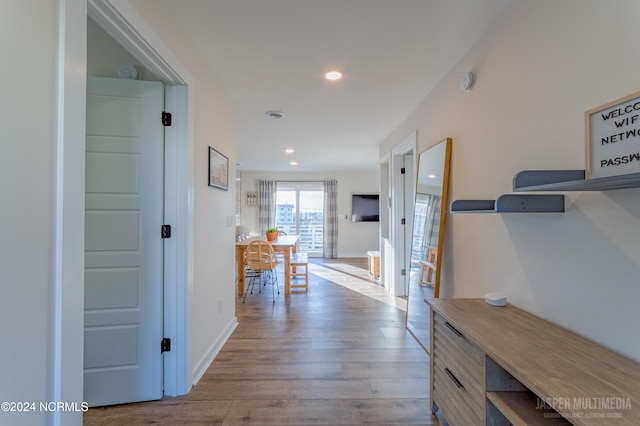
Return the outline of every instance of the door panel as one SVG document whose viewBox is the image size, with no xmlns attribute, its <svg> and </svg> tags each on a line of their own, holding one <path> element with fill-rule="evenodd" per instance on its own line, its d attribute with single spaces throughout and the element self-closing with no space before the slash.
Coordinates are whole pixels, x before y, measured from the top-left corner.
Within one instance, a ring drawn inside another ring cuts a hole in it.
<svg viewBox="0 0 640 426">
<path fill-rule="evenodd" d="M 162 281 L 163 273 L 161 228 L 163 207 L 163 128 L 160 120 L 163 104 L 163 88 L 162 83 L 98 78 L 89 78 L 87 89 L 87 111 L 85 241 L 85 351 L 84 398 L 91 406 L 106 405 L 156 399 L 162 397 L 162 356 L 159 349 L 162 336 Z"/>
</svg>

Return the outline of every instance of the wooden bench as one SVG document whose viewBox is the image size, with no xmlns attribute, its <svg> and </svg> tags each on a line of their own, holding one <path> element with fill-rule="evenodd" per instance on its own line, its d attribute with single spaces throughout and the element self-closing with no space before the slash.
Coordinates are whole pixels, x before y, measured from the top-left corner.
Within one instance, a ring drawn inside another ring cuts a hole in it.
<svg viewBox="0 0 640 426">
<path fill-rule="evenodd" d="M 380 251 L 368 251 L 367 253 L 368 259 L 368 263 L 369 273 L 374 276 L 375 279 L 378 279 L 380 276 Z"/>
<path fill-rule="evenodd" d="M 289 288 L 303 288 L 308 291 L 308 257 L 307 253 L 291 253 L 290 265 L 291 269 L 290 272 L 289 270 L 291 278 L 304 277 L 304 284 L 300 283 L 296 283 L 292 282 Z M 297 267 L 304 267 L 304 272 L 299 272 Z"/>
</svg>

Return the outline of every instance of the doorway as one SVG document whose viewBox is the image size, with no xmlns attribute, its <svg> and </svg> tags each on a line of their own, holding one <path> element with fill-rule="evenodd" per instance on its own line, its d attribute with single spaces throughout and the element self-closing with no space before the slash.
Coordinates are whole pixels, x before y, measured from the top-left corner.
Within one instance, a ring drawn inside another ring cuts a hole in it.
<svg viewBox="0 0 640 426">
<path fill-rule="evenodd" d="M 164 101 L 165 111 L 172 113 L 172 126 L 163 128 L 165 140 L 163 172 L 165 177 L 163 190 L 164 204 L 161 208 L 165 224 L 170 224 L 173 230 L 171 238 L 163 239 L 164 284 L 162 314 L 162 337 L 171 340 L 171 350 L 163 354 L 162 386 L 164 395 L 175 396 L 188 393 L 191 387 L 192 375 L 189 369 L 187 348 L 188 330 L 187 316 L 188 292 L 190 280 L 190 269 L 193 262 L 193 213 L 189 211 L 189 195 L 193 188 L 193 159 L 191 155 L 193 142 L 189 138 L 188 106 L 189 102 L 188 89 L 191 84 L 190 77 L 176 70 L 184 69 L 170 54 L 167 60 L 159 52 L 168 52 L 167 48 L 144 23 L 134 10 L 125 5 L 114 6 L 108 1 L 90 0 L 87 4 L 87 15 L 144 66 L 148 69 L 165 85 Z M 157 353 L 160 354 L 160 342 L 157 342 Z"/>
<path fill-rule="evenodd" d="M 391 197 L 391 207 L 390 228 L 391 242 L 394 248 L 391 269 L 391 275 L 393 282 L 391 289 L 394 296 L 408 296 L 408 285 L 411 248 L 411 235 L 413 219 L 414 187 L 415 183 L 415 165 L 416 133 L 414 132 L 392 151 L 389 174 Z"/>
</svg>

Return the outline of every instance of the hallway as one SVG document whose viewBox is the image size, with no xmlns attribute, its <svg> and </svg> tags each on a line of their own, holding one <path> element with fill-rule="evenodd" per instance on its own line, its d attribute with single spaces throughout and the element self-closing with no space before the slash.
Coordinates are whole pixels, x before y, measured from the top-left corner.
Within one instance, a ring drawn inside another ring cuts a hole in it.
<svg viewBox="0 0 640 426">
<path fill-rule="evenodd" d="M 273 304 L 269 285 L 260 293 L 249 294 L 244 305 L 241 298 L 236 297 L 236 312 L 239 325 L 207 371 L 188 395 L 159 401 L 91 409 L 84 416 L 84 425 L 144 424 L 227 425 L 418 425 L 441 424 L 429 412 L 428 391 L 429 362 L 426 354 L 405 329 L 406 301 L 388 296 L 373 280 L 366 270 L 366 259 L 313 260 L 310 265 L 309 292 L 293 290 L 290 296 L 284 297 L 281 273 L 279 279 L 281 292 Z"/>
</svg>

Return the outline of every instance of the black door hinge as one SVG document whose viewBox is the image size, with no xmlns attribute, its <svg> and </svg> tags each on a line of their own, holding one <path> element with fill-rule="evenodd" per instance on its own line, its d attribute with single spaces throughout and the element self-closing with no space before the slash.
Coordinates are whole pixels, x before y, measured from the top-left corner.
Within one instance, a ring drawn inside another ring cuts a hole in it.
<svg viewBox="0 0 640 426">
<path fill-rule="evenodd" d="M 172 114 L 163 111 L 162 114 L 162 124 L 167 127 L 171 126 L 172 124 Z"/>
<path fill-rule="evenodd" d="M 161 230 L 161 238 L 165 239 L 166 238 L 171 238 L 171 225 L 162 225 Z"/>
<path fill-rule="evenodd" d="M 406 269 L 402 269 L 401 272 L 401 276 L 406 276 Z"/>
<path fill-rule="evenodd" d="M 401 175 L 402 174 L 405 174 L 406 172 L 406 170 L 403 166 L 400 170 Z"/>
<path fill-rule="evenodd" d="M 163 338 L 161 342 L 161 353 L 171 351 L 171 340 L 168 338 Z"/>
<path fill-rule="evenodd" d="M 403 218 L 401 220 L 401 225 L 405 225 L 406 224 L 406 220 L 407 219 Z"/>
</svg>

